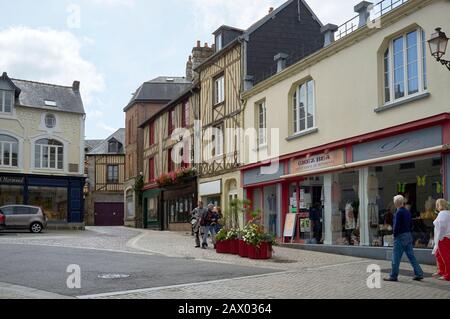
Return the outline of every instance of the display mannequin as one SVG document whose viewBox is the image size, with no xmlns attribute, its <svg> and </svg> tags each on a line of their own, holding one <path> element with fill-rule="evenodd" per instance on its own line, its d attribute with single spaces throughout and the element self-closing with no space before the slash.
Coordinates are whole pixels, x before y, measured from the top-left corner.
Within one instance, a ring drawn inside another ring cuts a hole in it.
<svg viewBox="0 0 450 319">
<path fill-rule="evenodd" d="M 434 221 L 437 217 L 436 212 L 435 214 L 436 201 L 430 195 L 429 197 L 425 204 L 425 212 L 421 214 L 421 219 L 424 220 L 432 220 Z"/>
</svg>

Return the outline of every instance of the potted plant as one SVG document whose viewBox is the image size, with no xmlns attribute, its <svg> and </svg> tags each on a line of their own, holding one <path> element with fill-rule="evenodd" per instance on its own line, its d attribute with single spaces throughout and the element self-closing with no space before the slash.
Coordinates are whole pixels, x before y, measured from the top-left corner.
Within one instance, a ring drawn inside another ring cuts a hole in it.
<svg viewBox="0 0 450 319">
<path fill-rule="evenodd" d="M 238 255 L 239 253 L 239 230 L 232 228 L 227 234 L 227 239 L 229 243 L 229 247 L 230 251 L 231 254 Z"/>
<path fill-rule="evenodd" d="M 228 237 L 228 233 L 225 229 L 221 229 L 216 236 L 216 252 L 220 254 L 229 254 L 230 252 L 230 241 L 226 238 Z"/>
<path fill-rule="evenodd" d="M 256 219 L 252 219 L 246 226 L 244 230 L 244 234 L 243 238 L 247 245 L 247 254 L 250 259 L 268 259 L 272 258 L 273 246 L 275 243 L 274 237 L 271 235 L 266 233 L 263 226 L 256 222 Z"/>
</svg>

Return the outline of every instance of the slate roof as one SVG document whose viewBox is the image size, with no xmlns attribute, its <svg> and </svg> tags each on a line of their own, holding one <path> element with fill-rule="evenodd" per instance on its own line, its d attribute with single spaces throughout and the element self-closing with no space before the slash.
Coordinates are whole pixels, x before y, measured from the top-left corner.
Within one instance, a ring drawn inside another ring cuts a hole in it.
<svg viewBox="0 0 450 319">
<path fill-rule="evenodd" d="M 88 153 L 97 146 L 104 141 L 102 140 L 85 140 L 85 149 L 87 152 Z"/>
<path fill-rule="evenodd" d="M 62 86 L 51 84 L 30 81 L 17 79 L 11 79 L 15 86 L 20 89 L 20 94 L 16 100 L 16 104 L 22 106 L 34 108 L 65 112 L 81 114 L 85 114 L 83 103 L 79 90 L 72 87 Z M 50 106 L 46 105 L 45 101 L 50 101 L 55 102 L 56 106 Z"/>
<path fill-rule="evenodd" d="M 115 139 L 117 141 L 122 144 L 122 152 L 118 153 L 113 153 L 116 154 L 125 154 L 125 129 L 121 128 L 114 133 L 106 139 L 102 141 L 95 147 L 89 152 L 85 155 L 101 155 L 112 154 L 108 152 L 108 144 L 111 139 Z"/>
<path fill-rule="evenodd" d="M 128 104 L 123 111 L 126 112 L 130 108 L 136 103 L 141 102 L 155 102 L 166 103 L 174 99 L 181 93 L 187 89 L 192 83 L 183 77 L 159 77 L 152 80 L 143 83 L 137 90 Z"/>
</svg>

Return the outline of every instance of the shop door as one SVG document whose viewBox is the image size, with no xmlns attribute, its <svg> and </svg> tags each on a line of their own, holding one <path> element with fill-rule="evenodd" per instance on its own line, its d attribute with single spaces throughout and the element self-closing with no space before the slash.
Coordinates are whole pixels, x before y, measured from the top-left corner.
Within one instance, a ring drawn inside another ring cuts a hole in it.
<svg viewBox="0 0 450 319">
<path fill-rule="evenodd" d="M 124 203 L 95 203 L 95 226 L 124 226 Z"/>
</svg>

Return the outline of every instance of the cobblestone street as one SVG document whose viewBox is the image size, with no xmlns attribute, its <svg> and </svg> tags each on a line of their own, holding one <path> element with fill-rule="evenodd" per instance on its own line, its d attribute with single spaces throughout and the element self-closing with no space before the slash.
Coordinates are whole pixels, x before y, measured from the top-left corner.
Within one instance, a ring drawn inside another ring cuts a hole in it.
<svg viewBox="0 0 450 319">
<path fill-rule="evenodd" d="M 275 257 L 269 261 L 258 261 L 240 258 L 232 255 L 219 255 L 211 248 L 207 250 L 195 249 L 193 239 L 190 234 L 184 233 L 158 232 L 120 228 L 89 228 L 84 232 L 50 232 L 41 236 L 26 234 L 0 234 L 0 244 L 31 247 L 74 248 L 88 252 L 132 254 L 129 256 L 156 257 L 167 258 L 170 263 L 176 258 L 200 264 L 207 264 L 210 270 L 228 265 L 232 267 L 251 267 L 255 275 L 249 274 L 232 278 L 216 278 L 197 273 L 197 280 L 188 280 L 192 274 L 186 273 L 185 283 L 150 286 L 136 290 L 117 287 L 114 292 L 77 296 L 81 298 L 104 299 L 167 299 L 242 299 L 255 298 L 259 299 L 286 298 L 291 299 L 344 298 L 357 299 L 361 298 L 380 299 L 404 298 L 409 299 L 450 298 L 450 285 L 446 282 L 439 281 L 430 277 L 435 271 L 434 267 L 424 266 L 426 278 L 423 283 L 412 282 L 412 273 L 408 264 L 402 264 L 402 276 L 399 283 L 382 283 L 382 289 L 368 289 L 366 282 L 368 277 L 367 266 L 375 264 L 380 266 L 385 277 L 391 268 L 389 262 L 334 255 L 275 247 Z M 45 291 L 8 284 L 0 284 L 0 297 L 5 298 L 23 297 L 32 298 L 59 298 L 55 294 Z M 273 269 L 271 274 L 263 270 Z"/>
</svg>

